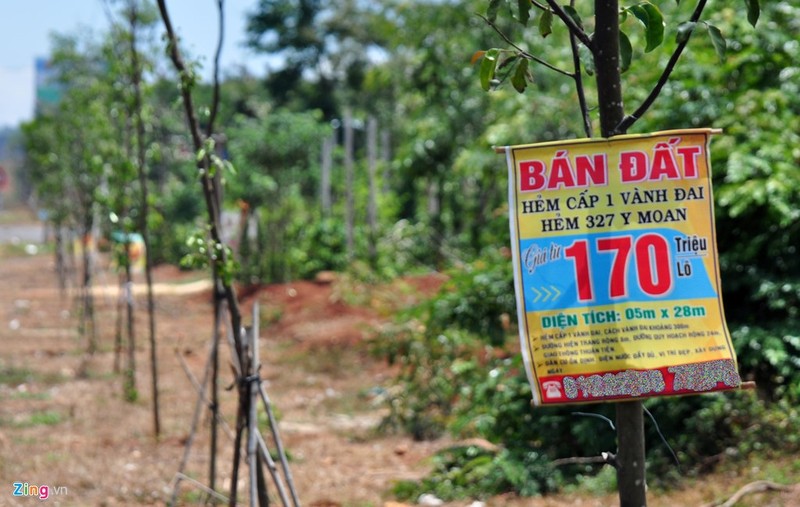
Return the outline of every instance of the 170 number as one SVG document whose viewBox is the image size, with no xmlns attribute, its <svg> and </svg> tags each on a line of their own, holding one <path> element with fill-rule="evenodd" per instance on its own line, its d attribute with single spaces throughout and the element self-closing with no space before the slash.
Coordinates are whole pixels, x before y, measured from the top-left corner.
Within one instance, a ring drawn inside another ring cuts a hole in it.
<svg viewBox="0 0 800 507">
<path fill-rule="evenodd" d="M 614 255 L 610 271 L 609 286 L 609 297 L 614 299 L 628 296 L 627 274 L 630 261 L 632 257 L 636 270 L 636 279 L 641 291 L 650 296 L 662 296 L 672 288 L 673 283 L 670 262 L 669 244 L 663 236 L 651 233 L 642 235 L 634 241 L 633 236 L 623 236 L 608 238 L 599 238 L 595 240 L 594 247 L 598 253 L 606 253 Z M 573 260 L 577 285 L 579 302 L 595 300 L 594 277 L 590 261 L 589 242 L 586 238 L 575 241 L 564 250 L 565 257 Z"/>
</svg>

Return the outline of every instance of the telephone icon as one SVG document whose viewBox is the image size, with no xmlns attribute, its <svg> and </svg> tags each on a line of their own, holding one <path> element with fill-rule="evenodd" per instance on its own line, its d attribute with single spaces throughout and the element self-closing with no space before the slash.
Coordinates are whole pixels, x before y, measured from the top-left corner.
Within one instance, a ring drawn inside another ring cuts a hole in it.
<svg viewBox="0 0 800 507">
<path fill-rule="evenodd" d="M 542 384 L 544 394 L 546 398 L 561 398 L 562 396 L 561 390 L 562 388 L 560 381 L 547 381 Z"/>
</svg>

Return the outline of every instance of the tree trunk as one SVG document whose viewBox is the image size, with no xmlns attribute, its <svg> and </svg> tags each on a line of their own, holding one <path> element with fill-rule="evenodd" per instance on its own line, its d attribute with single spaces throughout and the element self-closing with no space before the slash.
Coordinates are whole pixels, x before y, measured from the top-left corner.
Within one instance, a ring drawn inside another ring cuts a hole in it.
<svg viewBox="0 0 800 507">
<path fill-rule="evenodd" d="M 128 346 L 128 361 L 125 375 L 126 375 L 124 391 L 124 396 L 127 401 L 135 401 L 138 396 L 136 390 L 136 362 L 135 358 L 136 348 L 136 344 L 134 322 L 134 309 L 133 288 L 131 268 L 130 243 L 130 235 L 125 241 L 125 254 L 124 293 L 125 297 Z"/>
<path fill-rule="evenodd" d="M 216 465 L 218 445 L 219 407 L 219 356 L 220 330 L 222 323 L 224 308 L 224 294 L 219 286 L 216 286 L 214 294 L 214 316 L 213 341 L 210 360 L 211 364 L 211 379 L 210 383 L 211 393 L 211 402 L 209 407 L 211 414 L 209 461 L 209 489 L 216 491 Z"/>
<path fill-rule="evenodd" d="M 93 355 L 97 349 L 97 340 L 92 289 L 93 264 L 92 259 L 91 245 L 92 239 L 92 225 L 85 226 L 81 237 L 82 245 L 83 278 L 81 286 L 82 288 L 82 303 L 83 307 L 80 326 L 80 334 L 85 337 L 88 336 L 88 347 L 87 351 L 89 355 Z"/>
<path fill-rule="evenodd" d="M 54 239 L 55 243 L 54 247 L 55 253 L 56 270 L 58 275 L 60 295 L 62 300 L 66 294 L 67 284 L 67 270 L 64 253 L 64 244 L 62 224 L 59 222 L 53 222 Z"/>
<path fill-rule="evenodd" d="M 145 131 L 143 116 L 143 103 L 141 86 L 142 76 L 142 67 L 139 60 L 139 53 L 137 47 L 137 30 L 139 22 L 138 1 L 132 0 L 130 4 L 130 28 L 131 32 L 130 43 L 132 66 L 132 78 L 134 93 L 133 115 L 136 131 L 136 152 L 137 170 L 140 189 L 141 207 L 139 228 L 143 239 L 145 267 L 145 274 L 147 289 L 147 307 L 150 354 L 152 398 L 154 434 L 157 438 L 160 434 L 160 420 L 155 313 L 155 307 L 152 272 L 153 264 L 149 238 L 149 197 L 146 164 Z"/>
<path fill-rule="evenodd" d="M 615 131 L 624 117 L 621 84 L 619 53 L 619 6 L 617 0 L 595 0 L 596 27 L 594 40 L 596 75 L 600 116 L 601 135 L 604 137 L 624 133 Z M 621 507 L 639 507 L 646 506 L 645 460 L 645 447 L 643 423 L 643 409 L 641 400 L 616 403 L 616 420 L 618 451 L 617 460 L 617 475 L 618 489 Z"/>
<path fill-rule="evenodd" d="M 113 371 L 115 374 L 121 372 L 121 362 L 123 341 L 122 339 L 123 329 L 124 295 L 124 278 L 121 273 L 118 277 L 118 288 L 119 292 L 117 302 L 115 328 L 114 355 Z"/>
</svg>

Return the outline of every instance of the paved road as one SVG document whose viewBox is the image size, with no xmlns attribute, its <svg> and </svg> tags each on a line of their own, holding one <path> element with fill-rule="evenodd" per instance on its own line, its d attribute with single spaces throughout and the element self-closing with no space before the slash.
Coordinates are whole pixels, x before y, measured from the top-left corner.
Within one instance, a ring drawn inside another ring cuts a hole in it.
<svg viewBox="0 0 800 507">
<path fill-rule="evenodd" d="M 31 243 L 38 244 L 42 243 L 44 231 L 41 223 L 30 223 L 28 224 L 0 224 L 0 244 L 26 244 Z"/>
</svg>

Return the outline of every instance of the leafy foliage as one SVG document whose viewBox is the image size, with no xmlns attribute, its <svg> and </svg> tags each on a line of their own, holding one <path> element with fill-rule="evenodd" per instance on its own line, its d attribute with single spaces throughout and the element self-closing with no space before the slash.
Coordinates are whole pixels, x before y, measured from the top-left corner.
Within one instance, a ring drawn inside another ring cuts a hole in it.
<svg viewBox="0 0 800 507">
<path fill-rule="evenodd" d="M 770 93 L 768 82 L 779 75 L 794 76 L 793 65 L 776 48 L 792 53 L 797 46 L 786 42 L 794 32 L 742 31 L 743 19 L 734 17 L 729 9 L 711 13 L 712 21 L 679 26 L 675 42 L 667 41 L 660 11 L 649 3 L 625 9 L 645 27 L 644 42 L 630 39 L 622 46 L 624 66 L 628 66 L 638 43 L 647 54 L 663 44 L 670 51 L 676 43 L 685 42 L 691 30 L 700 25 L 709 35 L 695 53 L 700 61 L 678 72 L 682 77 L 666 87 L 662 107 L 645 126 L 715 126 L 721 124 L 742 133 L 724 144 L 713 162 L 727 175 L 717 176 L 721 250 L 727 243 L 733 248 L 722 255 L 723 279 L 727 281 L 725 298 L 737 308 L 734 320 L 750 323 L 733 331 L 743 374 L 757 379 L 772 399 L 796 400 L 797 376 L 796 324 L 794 266 L 785 256 L 793 254 L 795 205 L 798 182 L 784 173 L 782 165 L 797 158 L 777 146 L 795 147 L 793 140 L 779 141 L 782 136 L 792 136 L 796 129 L 781 130 L 776 124 L 794 124 L 780 112 L 797 117 L 792 100 L 777 101 L 785 93 Z M 519 369 L 488 358 L 505 354 L 486 350 L 486 335 L 466 333 L 450 310 L 449 299 L 464 301 L 464 314 L 482 312 L 471 300 L 476 287 L 462 277 L 457 294 L 442 293 L 427 308 L 424 319 L 393 336 L 395 348 L 389 350 L 389 358 L 400 357 L 402 372 L 398 391 L 392 398 L 392 414 L 419 437 L 419 427 L 431 422 L 435 429 L 480 436 L 509 449 L 524 441 L 526 450 L 536 449 L 537 437 L 514 432 L 540 425 L 548 416 L 529 412 L 528 407 L 505 413 L 496 408 L 516 406 L 505 396 L 513 385 L 525 385 Z M 683 471 L 699 472 L 720 461 L 783 449 L 796 449 L 797 414 L 785 401 L 770 405 L 745 392 L 670 400 L 654 400 L 648 403 L 668 440 L 677 451 Z M 495 454 L 472 449 L 469 454 L 458 449 L 444 454 L 436 461 L 433 476 L 416 485 L 402 484 L 396 492 L 409 498 L 424 491 L 435 491 L 447 498 L 463 495 L 479 496 L 480 491 L 462 487 L 462 482 L 480 472 L 492 477 Z M 495 91 L 502 80 L 503 62 L 515 60 L 513 52 L 497 48 L 476 54 L 481 59 L 478 80 L 482 88 Z M 667 482 L 678 475 L 667 446 L 650 444 L 649 468 L 652 476 Z M 768 18 L 780 19 L 781 26 L 792 27 L 792 8 L 786 3 L 766 9 Z M 558 447 L 551 456 L 586 455 L 591 443 L 576 449 Z M 775 248 L 778 264 L 762 270 L 759 260 L 767 255 L 763 248 Z M 757 217 L 772 216 L 784 226 L 758 230 Z M 749 81 L 741 86 L 741 105 L 747 112 L 724 106 L 725 101 L 736 100 L 739 79 Z M 754 26 L 762 10 L 748 1 L 748 22 Z M 490 2 L 486 18 L 495 21 L 502 2 Z M 538 21 L 542 37 L 553 33 L 550 20 Z M 515 20 L 526 24 L 530 5 L 516 12 Z M 767 51 L 752 39 L 763 38 L 773 41 Z M 583 472 L 563 469 L 564 477 L 577 478 Z M 742 125 L 741 117 L 769 125 Z M 658 442 L 660 438 L 650 426 L 647 439 Z M 710 91 L 721 83 L 728 83 L 725 93 Z M 771 61 L 756 71 L 751 66 L 766 58 Z M 441 327 L 436 310 L 442 308 L 441 322 L 453 322 L 452 326 Z M 503 379 L 496 385 L 486 380 L 494 375 Z M 441 388 L 456 383 L 463 387 L 459 390 Z M 764 282 L 764 271 L 779 271 L 771 276 Z M 737 70 L 736 60 L 751 68 Z M 554 438 L 564 446 L 570 437 Z M 603 450 L 613 450 L 606 439 Z M 761 117 L 755 111 L 773 111 Z M 518 92 L 525 89 L 512 81 Z M 433 353 L 422 358 L 422 350 Z M 754 298 L 762 300 L 754 308 Z"/>
<path fill-rule="evenodd" d="M 418 484 L 411 481 L 402 481 L 393 488 L 394 493 L 400 500 L 414 500 L 424 493 L 431 493 L 442 499 L 449 500 L 464 498 L 486 499 L 493 495 L 514 491 L 525 496 L 534 496 L 556 490 L 561 481 L 561 474 L 552 467 L 550 460 L 534 451 L 524 451 L 518 455 L 506 449 L 498 452 L 488 451 L 476 446 L 452 447 L 433 457 L 434 470 L 432 476 L 423 480 Z"/>
<path fill-rule="evenodd" d="M 645 122 L 644 129 L 663 125 L 712 126 L 722 128 L 724 133 L 712 142 L 718 243 L 726 313 L 744 377 L 757 382 L 762 393 L 775 400 L 787 396 L 795 400 L 800 375 L 796 366 L 798 351 L 795 339 L 800 301 L 799 295 L 800 266 L 796 252 L 800 230 L 797 226 L 800 176 L 796 168 L 800 105 L 796 91 L 800 49 L 795 42 L 800 35 L 800 7 L 787 1 L 764 6 L 757 31 L 750 29 L 747 21 L 726 7 L 714 16 L 730 21 L 723 27 L 728 39 L 726 60 L 721 64 L 715 61 L 713 48 L 699 44 L 685 66 L 676 71 L 675 80 L 666 86 L 659 106 Z"/>
<path fill-rule="evenodd" d="M 340 111 L 336 96 L 337 89 L 349 88 L 356 92 L 364 85 L 368 51 L 378 51 L 387 32 L 381 29 L 382 20 L 377 7 L 354 0 L 290 0 L 268 1 L 262 0 L 250 15 L 247 26 L 248 46 L 281 57 L 282 65 L 267 77 L 266 84 L 276 104 L 298 111 L 306 108 L 320 110 L 327 119 L 335 118 Z"/>
</svg>

